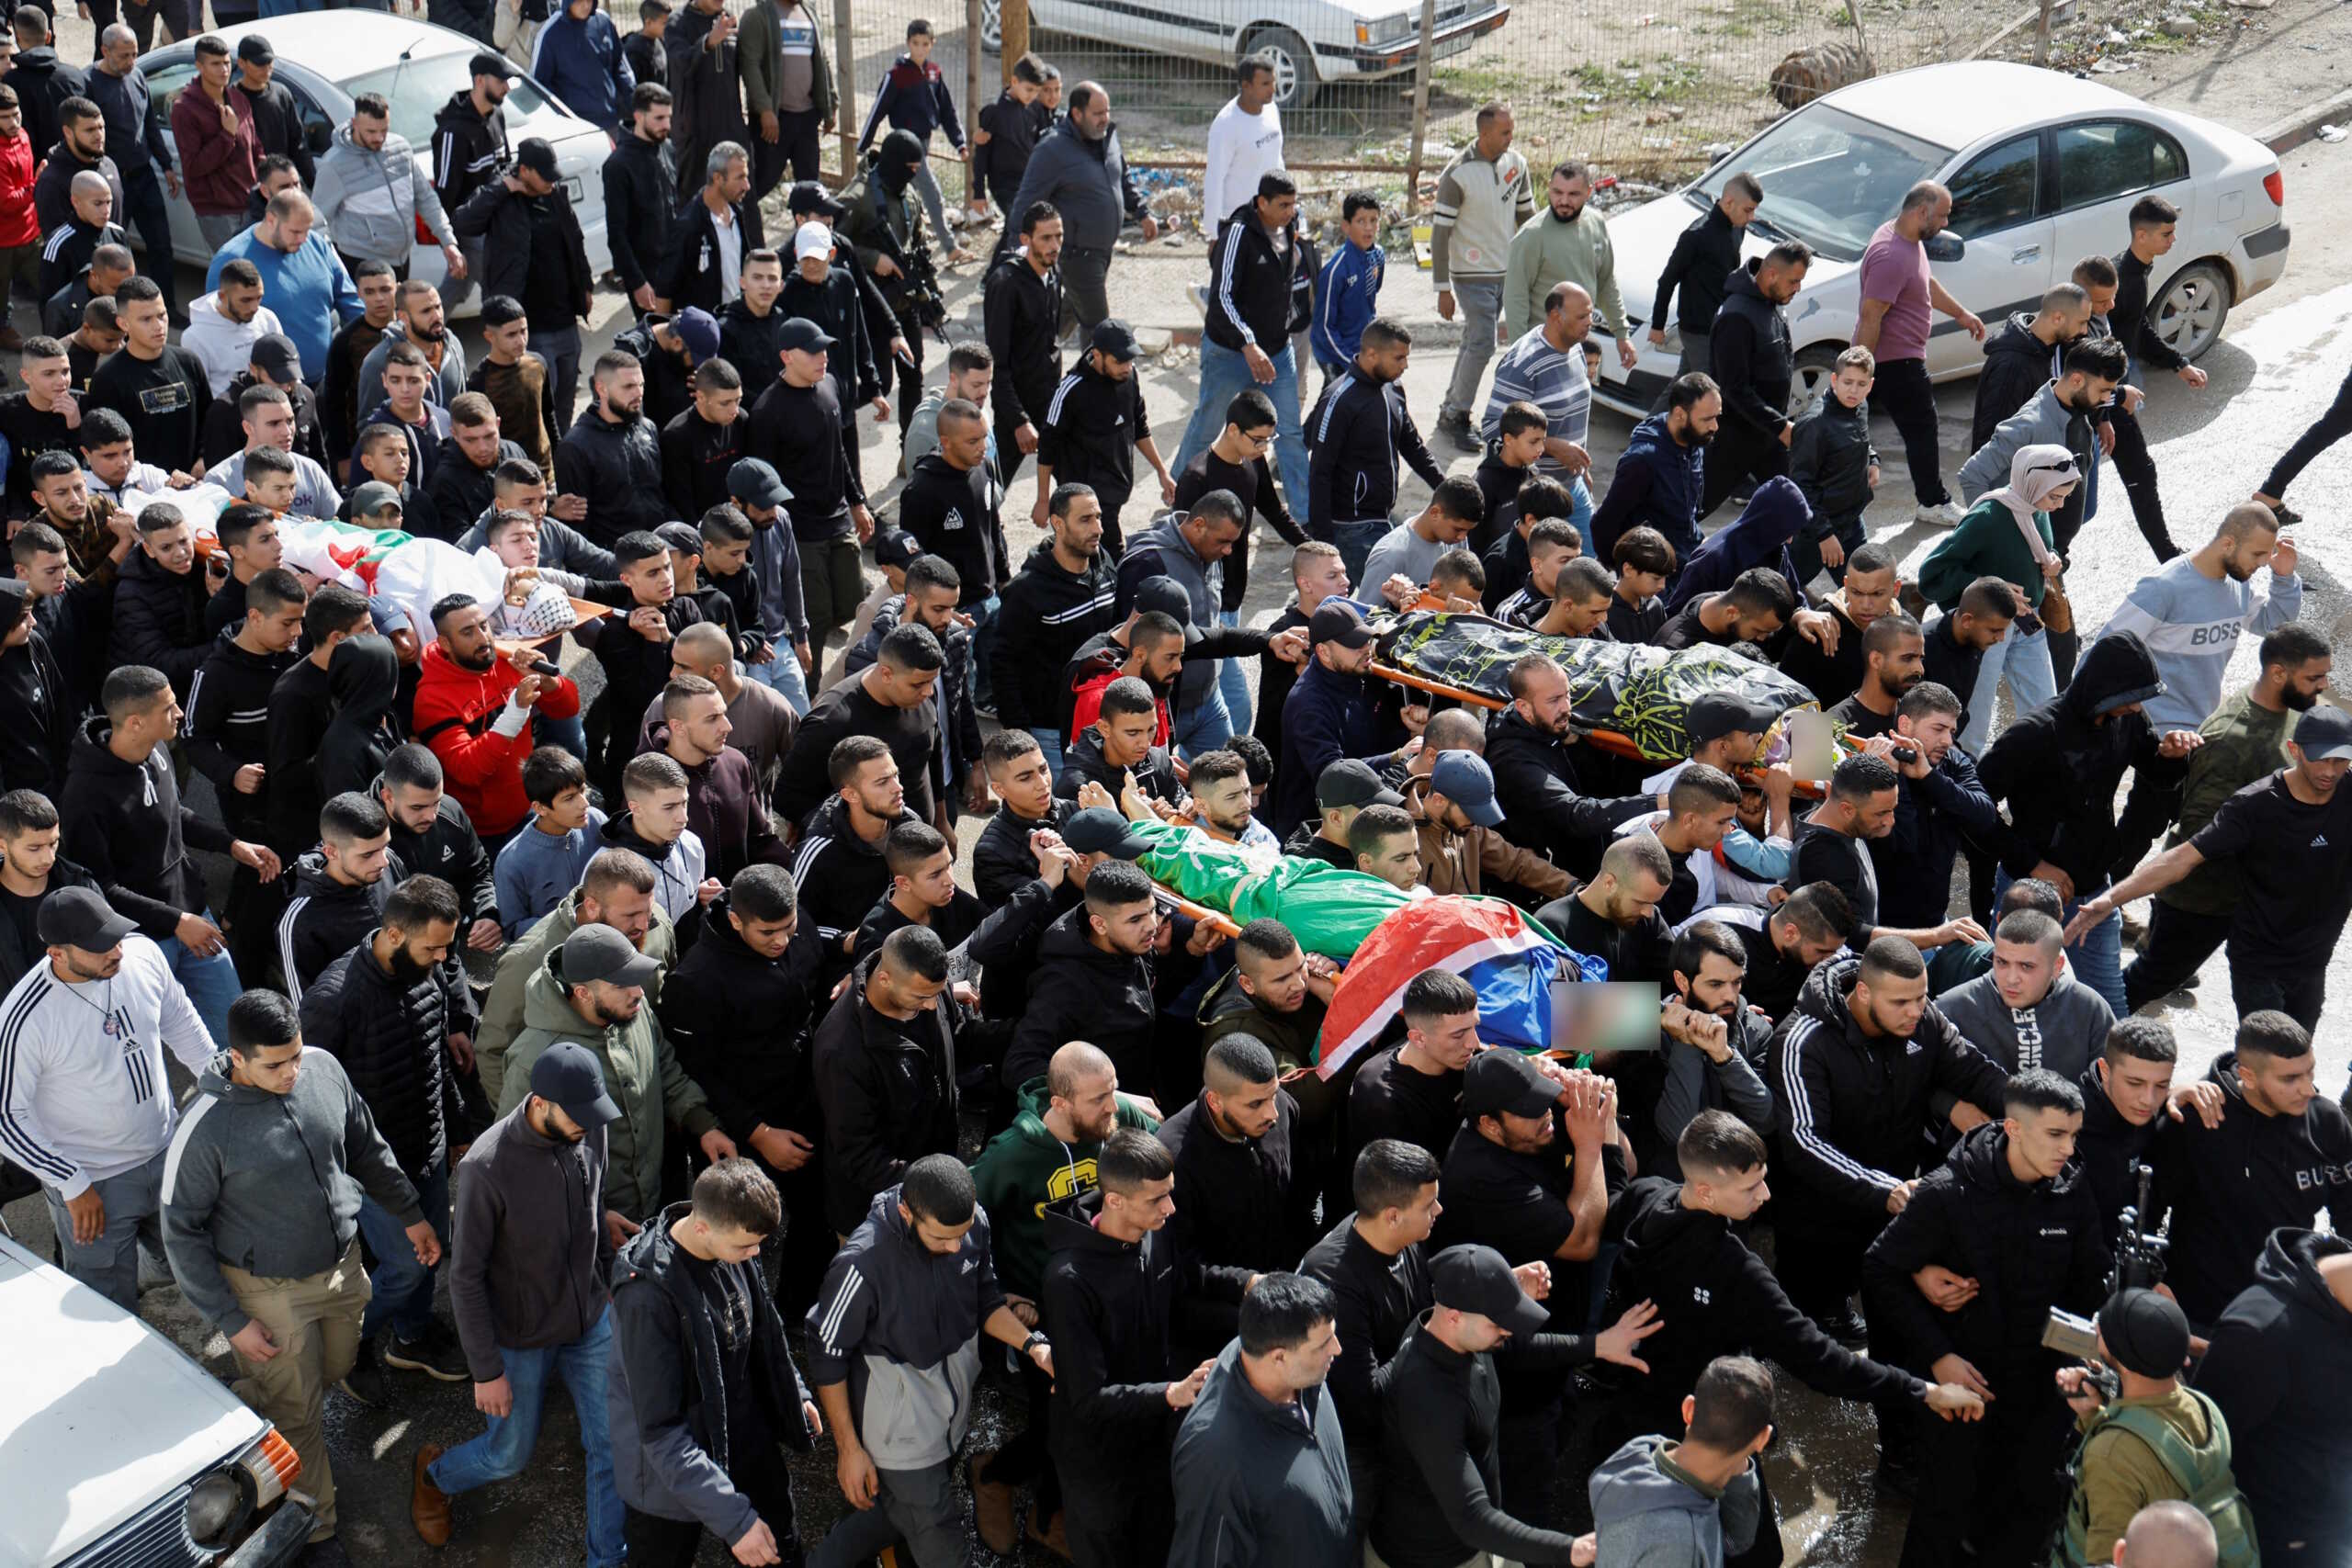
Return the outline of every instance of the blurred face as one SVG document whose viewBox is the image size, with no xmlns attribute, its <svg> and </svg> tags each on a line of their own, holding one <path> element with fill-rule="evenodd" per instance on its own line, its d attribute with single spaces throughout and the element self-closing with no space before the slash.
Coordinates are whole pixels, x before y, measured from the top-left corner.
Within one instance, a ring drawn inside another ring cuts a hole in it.
<svg viewBox="0 0 2352 1568">
<path fill-rule="evenodd" d="M 1418 1021 L 1408 1020 L 1408 1039 L 1417 1051 L 1448 1071 L 1461 1071 L 1482 1046 L 1477 1034 L 1478 1015 L 1475 1010 L 1464 1013 Z"/>
<path fill-rule="evenodd" d="M 2073 1156 L 2083 1122 L 2082 1113 L 2039 1108 L 2021 1116 L 2012 1115 L 2005 1119 L 2005 1127 L 2015 1159 L 2037 1179 L 2049 1179 L 2057 1176 Z"/>
<path fill-rule="evenodd" d="M 2013 1009 L 2036 1008 L 2046 996 L 2063 966 L 2063 949 L 2045 949 L 2038 943 L 1996 939 L 1993 945 L 1993 974 L 1995 986 L 2005 1003 Z"/>
<path fill-rule="evenodd" d="M 1279 1080 L 1271 1078 L 1261 1084 L 1233 1085 L 1227 1093 L 1210 1089 L 1205 1094 L 1206 1104 L 1224 1131 L 1245 1139 L 1257 1139 L 1272 1131 L 1278 1120 Z"/>
<path fill-rule="evenodd" d="M 798 912 L 773 920 L 746 919 L 740 912 L 730 910 L 729 918 L 730 923 L 748 947 L 759 957 L 771 961 L 781 958 L 797 929 Z"/>
<path fill-rule="evenodd" d="M 1422 870 L 1417 833 L 1396 833 L 1378 841 L 1369 853 L 1358 856 L 1358 870 L 1381 878 L 1400 890 L 1409 890 L 1420 884 Z"/>
<path fill-rule="evenodd" d="M 1073 1129 L 1082 1140 L 1100 1141 L 1108 1138 L 1116 1126 L 1116 1076 L 1114 1072 L 1096 1072 L 1078 1077 L 1070 1086 L 1069 1094 L 1053 1096 L 1053 1103 L 1062 1108 Z M 1172 1189 L 1172 1177 L 1168 1181 Z"/>
<path fill-rule="evenodd" d="M 1866 974 L 1858 979 L 1852 993 L 1852 1008 L 1858 1019 L 1868 1021 L 1881 1036 L 1907 1040 L 1916 1031 L 1927 1007 L 1927 977 L 1905 978 L 1888 973 L 1872 976 Z"/>
<path fill-rule="evenodd" d="M 888 821 L 895 819 L 905 808 L 905 795 L 896 761 L 888 756 L 864 763 L 842 792 L 853 803 L 869 816 Z"/>
<path fill-rule="evenodd" d="M 640 891 L 625 884 L 617 884 L 601 898 L 583 889 L 581 903 L 581 923 L 602 924 L 622 931 L 640 952 L 651 925 L 652 890 Z"/>
<path fill-rule="evenodd" d="M 2136 1126 L 2149 1125 L 2160 1112 L 2170 1096 L 2176 1064 L 2110 1054 L 2103 1056 L 2098 1065 L 2098 1076 L 2109 1100 L 2124 1120 Z"/>
<path fill-rule="evenodd" d="M 1050 807 L 1053 779 L 1051 770 L 1041 749 L 1022 752 L 1011 761 L 996 764 L 988 771 L 990 786 L 1016 815 L 1032 822 L 1045 818 Z"/>
<path fill-rule="evenodd" d="M 1156 729 L 1156 716 L 1149 712 L 1140 714 L 1125 714 L 1100 718 L 1097 726 L 1105 760 L 1114 767 L 1129 768 L 1140 765 L 1148 754 Z"/>
<path fill-rule="evenodd" d="M 62 832 L 61 827 L 32 829 L 0 840 L 0 856 L 11 871 L 28 881 L 47 877 L 55 862 Z"/>
</svg>

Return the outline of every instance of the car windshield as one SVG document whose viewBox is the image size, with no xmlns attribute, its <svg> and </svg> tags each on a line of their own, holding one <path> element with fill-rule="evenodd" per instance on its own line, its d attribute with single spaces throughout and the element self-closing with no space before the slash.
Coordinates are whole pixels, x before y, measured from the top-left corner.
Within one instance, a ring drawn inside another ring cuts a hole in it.
<svg viewBox="0 0 2352 1568">
<path fill-rule="evenodd" d="M 454 94 L 470 90 L 469 54 L 461 51 L 409 61 L 346 79 L 339 84 L 351 97 L 370 92 L 385 95 L 390 106 L 390 130 L 406 139 L 420 152 L 431 147 L 435 116 Z M 512 136 L 518 125 L 550 110 L 550 103 L 527 78 L 514 85 L 504 104 L 504 116 Z"/>
<path fill-rule="evenodd" d="M 1690 192 L 1702 207 L 1713 203 L 1730 175 L 1744 169 L 1764 184 L 1765 197 L 1758 210 L 1759 226 L 1803 241 L 1828 259 L 1850 263 L 1860 258 L 1878 225 L 1894 215 L 1903 197 L 1917 181 L 1932 176 L 1951 156 L 1949 151 L 1826 106 L 1814 105 L 1789 116 L 1736 156 L 1719 164 Z"/>
</svg>

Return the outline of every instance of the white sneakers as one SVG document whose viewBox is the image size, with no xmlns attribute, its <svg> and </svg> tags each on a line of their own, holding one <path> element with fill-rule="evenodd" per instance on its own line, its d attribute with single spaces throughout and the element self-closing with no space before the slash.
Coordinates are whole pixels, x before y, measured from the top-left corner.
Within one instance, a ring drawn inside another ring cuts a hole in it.
<svg viewBox="0 0 2352 1568">
<path fill-rule="evenodd" d="M 1914 522 L 1946 528 L 1957 527 L 1965 517 L 1966 512 L 1957 502 L 1949 499 L 1938 506 L 1920 506 L 1915 513 Z"/>
</svg>

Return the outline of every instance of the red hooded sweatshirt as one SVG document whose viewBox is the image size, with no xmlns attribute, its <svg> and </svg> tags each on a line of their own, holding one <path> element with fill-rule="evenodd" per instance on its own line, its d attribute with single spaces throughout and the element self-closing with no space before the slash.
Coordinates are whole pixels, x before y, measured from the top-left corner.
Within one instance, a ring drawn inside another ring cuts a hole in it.
<svg viewBox="0 0 2352 1568">
<path fill-rule="evenodd" d="M 40 233 L 33 196 L 36 164 L 29 135 L 20 130 L 14 138 L 0 142 L 0 247 L 14 247 L 39 243 Z"/>
<path fill-rule="evenodd" d="M 487 671 L 476 672 L 450 660 L 437 641 L 425 649 L 412 716 L 416 739 L 428 745 L 444 767 L 447 792 L 464 809 L 478 833 L 487 840 L 519 825 L 530 810 L 521 780 L 521 766 L 535 746 L 532 720 L 526 717 L 518 733 L 506 737 L 493 728 L 522 676 L 502 657 Z M 566 677 L 547 682 L 534 712 L 554 718 L 572 717 L 582 711 L 577 685 Z"/>
</svg>

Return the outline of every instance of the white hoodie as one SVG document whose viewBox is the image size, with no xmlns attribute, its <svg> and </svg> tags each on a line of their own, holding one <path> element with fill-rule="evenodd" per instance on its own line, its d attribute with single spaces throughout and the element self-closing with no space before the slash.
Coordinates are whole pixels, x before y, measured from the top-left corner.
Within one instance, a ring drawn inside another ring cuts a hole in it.
<svg viewBox="0 0 2352 1568">
<path fill-rule="evenodd" d="M 201 361 L 215 397 L 234 378 L 250 368 L 252 345 L 263 335 L 283 332 L 278 319 L 266 304 L 257 309 L 252 321 L 242 324 L 232 321 L 221 312 L 217 290 L 195 299 L 189 307 L 189 323 L 183 333 L 181 345 Z"/>
</svg>

